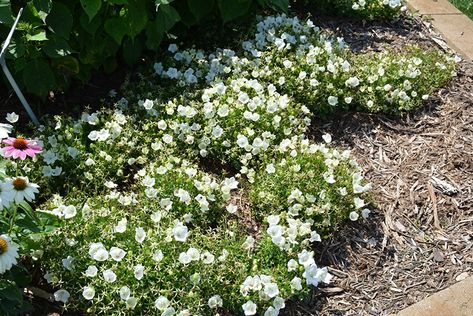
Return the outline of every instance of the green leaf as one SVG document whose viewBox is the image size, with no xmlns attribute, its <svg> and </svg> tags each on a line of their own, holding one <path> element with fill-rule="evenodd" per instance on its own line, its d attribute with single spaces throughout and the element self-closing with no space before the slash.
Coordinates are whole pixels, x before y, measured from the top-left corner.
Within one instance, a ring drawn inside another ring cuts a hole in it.
<svg viewBox="0 0 473 316">
<path fill-rule="evenodd" d="M 52 58 L 58 58 L 66 56 L 72 53 L 73 52 L 69 45 L 67 41 L 60 37 L 55 36 L 53 35 L 45 44 L 43 47 L 43 52 L 48 56 Z"/>
<path fill-rule="evenodd" d="M 159 7 L 156 17 L 154 21 L 149 22 L 146 31 L 147 38 L 146 45 L 149 49 L 156 50 L 163 38 L 165 33 L 171 29 L 180 19 L 178 12 L 170 5 L 164 5 Z"/>
<path fill-rule="evenodd" d="M 54 66 L 58 69 L 59 72 L 69 75 L 74 74 L 78 74 L 80 71 L 80 66 L 78 60 L 72 56 L 66 56 L 58 60 L 55 60 Z"/>
<path fill-rule="evenodd" d="M 3 24 L 10 25 L 13 23 L 13 19 L 12 14 L 10 2 L 9 0 L 0 0 L 0 24 Z"/>
<path fill-rule="evenodd" d="M 130 2 L 127 8 L 126 14 L 126 18 L 128 26 L 128 30 L 127 34 L 132 38 L 136 36 L 144 30 L 148 21 L 148 16 L 144 1 L 140 1 L 136 1 Z"/>
<path fill-rule="evenodd" d="M 95 17 L 99 10 L 100 10 L 102 1 L 100 0 L 80 0 L 82 6 L 84 10 L 87 14 L 89 18 L 89 22 L 90 21 Z"/>
<path fill-rule="evenodd" d="M 139 59 L 143 50 L 143 46 L 142 41 L 138 38 L 130 39 L 132 38 L 126 38 L 123 44 L 123 57 L 127 64 L 131 65 L 137 62 Z"/>
<path fill-rule="evenodd" d="M 33 34 L 28 34 L 26 35 L 26 39 L 29 41 L 45 41 L 47 40 L 46 31 L 40 29 L 36 29 Z"/>
<path fill-rule="evenodd" d="M 218 0 L 218 4 L 220 12 L 222 16 L 223 21 L 226 22 L 230 21 L 247 14 L 251 6 L 252 2 L 251 0 Z"/>
<path fill-rule="evenodd" d="M 189 9 L 193 15 L 196 19 L 198 21 L 210 14 L 213 10 L 215 4 L 214 0 L 187 0 L 187 2 Z"/>
<path fill-rule="evenodd" d="M 108 2 L 112 4 L 124 5 L 128 4 L 128 0 L 109 0 Z"/>
<path fill-rule="evenodd" d="M 23 70 L 23 81 L 28 91 L 37 95 L 42 96 L 46 95 L 49 91 L 55 87 L 55 77 L 50 67 L 46 61 L 42 59 L 33 59 L 27 63 Z"/>
<path fill-rule="evenodd" d="M 10 301 L 21 302 L 22 300 L 22 294 L 18 287 L 12 284 L 9 285 L 1 289 L 0 290 L 0 297 Z M 0 300 L 0 302 L 1 300 L 3 305 L 3 300 L 1 298 Z"/>
<path fill-rule="evenodd" d="M 127 32 L 127 26 L 124 21 L 123 19 L 115 17 L 107 20 L 106 19 L 104 27 L 106 32 L 120 45 L 122 41 L 123 37 Z"/>
<path fill-rule="evenodd" d="M 14 265 L 10 271 L 11 279 L 15 282 L 18 287 L 25 287 L 29 285 L 31 281 L 31 277 L 28 272 L 24 267 L 18 265 Z"/>
<path fill-rule="evenodd" d="M 96 15 L 90 22 L 86 13 L 84 12 L 83 12 L 80 17 L 80 21 L 82 28 L 90 34 L 94 36 L 96 32 L 101 25 L 102 23 L 102 19 L 100 15 Z"/>
<path fill-rule="evenodd" d="M 270 6 L 276 10 L 279 11 L 286 13 L 288 12 L 289 6 L 289 0 L 270 0 L 269 3 Z"/>
<path fill-rule="evenodd" d="M 12 38 L 12 39 L 8 47 L 8 53 L 7 57 L 19 58 L 20 57 L 24 55 L 26 51 L 25 46 L 21 39 L 16 38 Z"/>
<path fill-rule="evenodd" d="M 33 3 L 38 13 L 38 15 L 44 23 L 46 19 L 48 14 L 50 13 L 52 6 L 52 0 L 34 0 Z"/>
<path fill-rule="evenodd" d="M 73 23 L 73 17 L 68 7 L 63 4 L 59 2 L 55 1 L 53 4 L 52 10 L 45 20 L 49 28 L 56 34 L 68 40 L 69 38 Z"/>
</svg>

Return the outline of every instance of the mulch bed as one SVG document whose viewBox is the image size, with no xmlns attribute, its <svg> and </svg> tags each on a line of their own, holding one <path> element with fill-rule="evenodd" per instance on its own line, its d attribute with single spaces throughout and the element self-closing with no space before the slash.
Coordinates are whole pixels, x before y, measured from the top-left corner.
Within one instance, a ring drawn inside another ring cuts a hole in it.
<svg viewBox="0 0 473 316">
<path fill-rule="evenodd" d="M 330 285 L 318 289 L 308 301 L 291 305 L 287 315 L 387 315 L 395 313 L 443 289 L 473 273 L 473 63 L 464 61 L 459 65 L 458 76 L 444 89 L 439 90 L 420 111 L 401 118 L 361 113 L 347 113 L 326 121 L 317 121 L 313 123 L 311 136 L 321 141 L 321 135 L 327 132 L 332 134 L 335 144 L 351 151 L 365 172 L 367 179 L 373 183 L 372 202 L 375 210 L 369 220 L 347 225 L 317 247 L 320 263 L 327 266 L 335 277 Z M 400 49 L 407 44 L 415 44 L 427 47 L 446 46 L 426 22 L 416 19 L 407 19 L 391 25 L 364 26 L 350 23 L 338 25 L 329 21 L 318 23 L 343 36 L 358 51 L 377 51 L 389 46 Z"/>
<path fill-rule="evenodd" d="M 473 62 L 461 62 L 457 76 L 446 88 L 437 92 L 420 111 L 400 118 L 362 113 L 345 113 L 326 121 L 315 121 L 312 126 L 311 137 L 321 141 L 321 135 L 327 132 L 332 134 L 335 144 L 345 149 L 350 149 L 373 185 L 373 214 L 368 220 L 346 224 L 329 239 L 316 246 L 320 264 L 328 266 L 335 279 L 330 285 L 319 287 L 305 302 L 289 303 L 284 315 L 390 315 L 441 290 L 473 273 Z M 365 25 L 357 22 L 344 22 L 316 17 L 313 22 L 346 39 L 353 50 L 361 52 L 379 51 L 389 47 L 401 50 L 409 43 L 425 47 L 448 49 L 428 23 L 415 18 L 406 17 L 397 22 Z"/>
</svg>

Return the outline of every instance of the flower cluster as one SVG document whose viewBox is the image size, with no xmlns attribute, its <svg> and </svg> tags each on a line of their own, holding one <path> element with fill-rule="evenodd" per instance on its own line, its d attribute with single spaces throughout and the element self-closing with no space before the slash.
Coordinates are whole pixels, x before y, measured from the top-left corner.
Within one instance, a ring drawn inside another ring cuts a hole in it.
<svg viewBox="0 0 473 316">
<path fill-rule="evenodd" d="M 56 288 L 55 299 L 73 308 L 83 308 L 90 314 L 214 315 L 225 309 L 248 315 L 278 315 L 289 299 L 304 297 L 313 286 L 331 281 L 328 269 L 316 265 L 312 245 L 328 235 L 343 221 L 368 218 L 369 212 L 366 192 L 370 189 L 359 166 L 350 157 L 350 153 L 332 148 L 330 135 L 323 135 L 325 143 L 317 145 L 305 135 L 312 116 L 331 112 L 335 109 L 361 107 L 373 111 L 407 110 L 413 108 L 438 84 L 448 78 L 453 70 L 451 60 L 440 54 L 413 52 L 404 57 L 387 52 L 368 63 L 368 57 L 352 55 L 342 39 L 330 38 L 310 22 L 282 15 L 260 19 L 253 35 L 243 42 L 240 52 L 220 48 L 211 54 L 195 49 L 181 50 L 171 43 L 167 59 L 155 64 L 153 71 L 159 79 L 144 76 L 139 82 L 125 86 L 124 96 L 111 108 L 83 114 L 79 119 L 55 117 L 41 128 L 38 137 L 44 144 L 44 153 L 28 166 L 40 183 L 46 201 L 41 207 L 43 213 L 59 218 L 62 226 L 44 239 L 44 278 Z M 426 86 L 424 79 L 428 73 L 432 77 Z M 438 69 L 445 73 L 436 77 Z"/>
</svg>

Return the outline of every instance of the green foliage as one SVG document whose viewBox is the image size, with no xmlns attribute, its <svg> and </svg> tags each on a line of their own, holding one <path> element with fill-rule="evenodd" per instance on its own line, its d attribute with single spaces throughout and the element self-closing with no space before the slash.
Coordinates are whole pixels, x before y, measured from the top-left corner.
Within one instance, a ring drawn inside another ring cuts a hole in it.
<svg viewBox="0 0 473 316">
<path fill-rule="evenodd" d="M 322 12 L 354 18 L 368 20 L 391 20 L 398 17 L 402 11 L 406 10 L 404 4 L 404 0 L 306 0 L 302 2 L 317 12 Z"/>
<path fill-rule="evenodd" d="M 161 42 L 178 22 L 188 27 L 213 20 L 213 23 L 222 24 L 253 13 L 257 7 L 265 7 L 287 12 L 288 2 L 284 0 L 242 0 L 238 1 L 228 0 L 114 0 L 105 1 L 91 0 L 58 1 L 46 0 L 31 0 L 26 2 L 26 6 L 8 53 L 7 57 L 10 61 L 15 76 L 28 92 L 44 97 L 48 91 L 66 89 L 73 77 L 86 81 L 90 78 L 92 71 L 102 68 L 107 71 L 112 71 L 117 67 L 119 59 L 123 58 L 128 64 L 136 64 L 145 49 L 157 51 Z M 20 4 L 6 0 L 0 0 L 0 37 L 5 38 L 13 22 L 13 17 L 20 8 Z"/>
</svg>

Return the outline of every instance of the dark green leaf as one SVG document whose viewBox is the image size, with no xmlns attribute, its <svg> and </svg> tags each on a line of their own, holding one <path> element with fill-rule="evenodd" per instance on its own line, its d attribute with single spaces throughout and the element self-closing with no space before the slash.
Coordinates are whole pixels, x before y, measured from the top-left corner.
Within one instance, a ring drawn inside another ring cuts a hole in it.
<svg viewBox="0 0 473 316">
<path fill-rule="evenodd" d="M 23 266 L 15 265 L 10 270 L 11 279 L 15 282 L 18 287 L 25 287 L 29 285 L 31 281 L 31 277 L 28 272 Z"/>
<path fill-rule="evenodd" d="M 34 0 L 33 3 L 37 11 L 39 16 L 43 21 L 44 22 L 45 21 L 47 16 L 50 12 L 52 7 L 52 0 Z"/>
<path fill-rule="evenodd" d="M 18 58 L 24 55 L 25 53 L 25 46 L 21 39 L 15 38 L 13 38 L 10 43 L 8 47 L 8 53 L 10 56 L 7 55 L 7 57 L 11 57 Z"/>
<path fill-rule="evenodd" d="M 60 37 L 55 36 L 51 36 L 51 38 L 47 41 L 43 47 L 43 51 L 44 51 L 46 55 L 52 58 L 57 58 L 66 56 L 72 53 L 73 52 L 69 45 L 67 41 Z"/>
<path fill-rule="evenodd" d="M 11 10 L 10 1 L 8 0 L 0 0 L 0 24 L 2 24 L 11 25 L 13 22 L 12 12 Z"/>
<path fill-rule="evenodd" d="M 143 1 L 136 1 L 130 2 L 127 8 L 126 14 L 126 18 L 128 26 L 127 34 L 132 38 L 138 35 L 145 28 L 148 21 L 148 17 L 147 10 Z"/>
<path fill-rule="evenodd" d="M 87 14 L 89 18 L 89 22 L 90 21 L 95 17 L 99 10 L 100 10 L 102 1 L 100 0 L 80 0 L 82 6 L 84 10 Z"/>
<path fill-rule="evenodd" d="M 138 38 L 130 39 L 132 38 L 126 38 L 123 44 L 123 56 L 125 61 L 130 65 L 136 63 L 139 59 L 143 50 L 143 46 L 142 41 Z"/>
<path fill-rule="evenodd" d="M 9 300 L 10 301 L 21 302 L 22 300 L 22 294 L 18 287 L 13 284 L 8 284 L 10 285 L 3 287 L 5 288 L 0 289 L 0 298 L 4 298 L 0 300 L 1 301 L 3 306 L 3 299 Z"/>
<path fill-rule="evenodd" d="M 23 81 L 28 91 L 37 95 L 42 96 L 46 95 L 50 90 L 54 88 L 55 84 L 55 77 L 48 64 L 44 60 L 40 59 L 33 59 L 27 63 L 23 70 Z"/>
<path fill-rule="evenodd" d="M 289 0 L 271 0 L 270 2 L 269 0 L 269 5 L 273 8 L 278 11 L 281 11 L 287 13 L 289 8 Z"/>
<path fill-rule="evenodd" d="M 73 23 L 73 17 L 68 7 L 63 4 L 59 2 L 55 1 L 53 5 L 52 9 L 49 15 L 47 16 L 46 21 L 49 28 L 56 34 L 68 40 L 69 38 Z"/>
<path fill-rule="evenodd" d="M 106 21 L 104 26 L 107 33 L 108 34 L 119 44 L 121 44 L 123 37 L 127 32 L 127 26 L 122 18 L 111 18 Z"/>
<path fill-rule="evenodd" d="M 187 0 L 187 3 L 189 8 L 191 12 L 194 16 L 197 21 L 198 21 L 210 14 L 213 10 L 215 4 L 214 0 Z"/>
<path fill-rule="evenodd" d="M 222 16 L 223 21 L 226 22 L 230 21 L 247 14 L 251 6 L 252 2 L 251 0 L 218 0 L 218 4 L 220 12 Z"/>
<path fill-rule="evenodd" d="M 96 15 L 90 22 L 86 13 L 85 12 L 81 14 L 80 21 L 82 28 L 90 34 L 94 36 L 96 32 L 101 25 L 102 21 L 102 19 L 100 15 Z"/>
<path fill-rule="evenodd" d="M 58 70 L 60 72 L 69 75 L 74 74 L 78 74 L 80 70 L 80 66 L 78 60 L 72 56 L 66 56 L 58 60 L 56 60 L 54 65 Z"/>
<path fill-rule="evenodd" d="M 150 49 L 156 49 L 162 40 L 165 33 L 171 29 L 180 19 L 180 17 L 176 10 L 170 5 L 161 5 L 157 13 L 156 19 L 148 24 L 146 31 L 147 37 L 146 46 Z"/>
<path fill-rule="evenodd" d="M 110 0 L 107 2 L 114 4 L 122 5 L 124 4 L 128 4 L 128 0 Z"/>
</svg>

